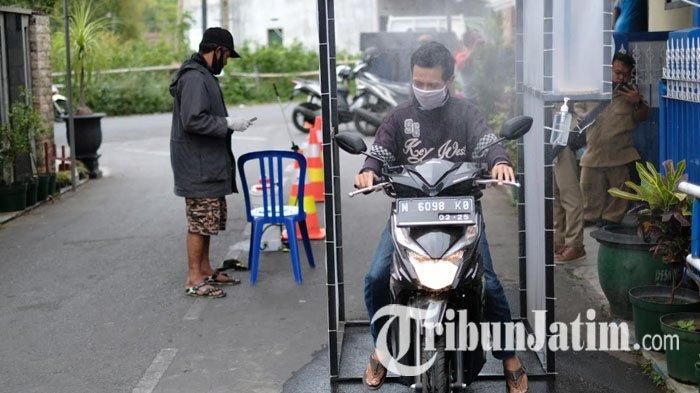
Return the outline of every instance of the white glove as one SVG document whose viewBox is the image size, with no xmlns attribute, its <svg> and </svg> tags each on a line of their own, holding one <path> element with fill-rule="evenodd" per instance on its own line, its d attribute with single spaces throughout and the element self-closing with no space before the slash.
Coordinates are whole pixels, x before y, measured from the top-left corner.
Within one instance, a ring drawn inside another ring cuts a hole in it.
<svg viewBox="0 0 700 393">
<path fill-rule="evenodd" d="M 227 117 L 226 119 L 228 128 L 234 131 L 237 131 L 242 132 L 247 130 L 248 128 L 252 123 L 249 121 L 245 119 L 235 119 L 231 117 Z"/>
</svg>

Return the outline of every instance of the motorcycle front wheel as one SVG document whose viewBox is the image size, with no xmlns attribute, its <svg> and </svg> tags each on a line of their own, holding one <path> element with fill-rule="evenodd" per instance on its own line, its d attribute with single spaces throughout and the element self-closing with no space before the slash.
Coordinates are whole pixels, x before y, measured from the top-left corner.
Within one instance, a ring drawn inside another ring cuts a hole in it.
<svg viewBox="0 0 700 393">
<path fill-rule="evenodd" d="M 435 348 L 431 350 L 427 350 L 422 342 L 421 355 L 421 364 L 426 364 L 435 355 L 435 359 L 431 367 L 426 372 L 421 375 L 421 391 L 424 393 L 450 393 L 450 369 L 449 358 L 445 351 L 445 335 L 436 336 Z"/>
<path fill-rule="evenodd" d="M 300 131 L 307 134 L 310 130 L 304 127 L 305 123 L 308 122 L 313 124 L 315 120 L 315 117 L 311 117 L 311 112 L 321 114 L 317 112 L 321 109 L 319 105 L 309 102 L 303 102 L 293 109 L 292 116 L 292 120 L 295 127 Z"/>
</svg>

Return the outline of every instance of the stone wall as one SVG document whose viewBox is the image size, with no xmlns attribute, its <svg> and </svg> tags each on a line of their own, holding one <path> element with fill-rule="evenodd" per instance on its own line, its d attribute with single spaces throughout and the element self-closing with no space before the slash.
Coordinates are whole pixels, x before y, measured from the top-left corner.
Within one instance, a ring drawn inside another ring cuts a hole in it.
<svg viewBox="0 0 700 393">
<path fill-rule="evenodd" d="M 50 131 L 47 136 L 42 138 L 38 137 L 36 142 L 37 166 L 41 173 L 45 171 L 44 158 L 45 156 L 44 147 L 45 142 L 49 147 L 49 151 L 50 155 L 49 160 L 50 166 L 49 171 L 53 172 L 53 164 L 55 161 L 55 155 L 53 151 L 53 118 L 54 120 L 51 86 L 52 88 L 51 61 L 50 63 L 51 43 L 50 18 L 45 15 L 33 14 L 30 19 L 29 34 L 31 75 L 33 99 L 35 107 L 40 110 L 44 117 L 46 126 Z"/>
</svg>

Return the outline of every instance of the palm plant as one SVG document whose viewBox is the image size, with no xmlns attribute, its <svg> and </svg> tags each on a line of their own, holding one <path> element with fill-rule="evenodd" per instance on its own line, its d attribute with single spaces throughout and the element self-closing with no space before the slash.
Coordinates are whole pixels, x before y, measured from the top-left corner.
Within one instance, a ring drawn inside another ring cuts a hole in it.
<svg viewBox="0 0 700 393">
<path fill-rule="evenodd" d="M 665 176 L 658 172 L 652 163 L 643 164 L 637 163 L 636 168 L 641 180 L 639 185 L 627 180 L 625 184 L 631 191 L 624 191 L 614 187 L 608 191 L 612 196 L 640 203 L 632 210 L 638 221 L 640 236 L 653 245 L 650 251 L 655 256 L 660 256 L 663 262 L 669 265 L 674 272 L 685 267 L 685 259 L 690 250 L 691 232 L 691 199 L 684 193 L 676 191 L 679 183 L 687 179 L 685 172 L 686 165 L 685 161 L 680 161 L 676 167 L 670 160 L 663 162 Z M 673 274 L 673 290 L 671 296 L 671 303 L 673 303 L 675 290 L 680 284 L 676 285 L 676 274 Z"/>
<path fill-rule="evenodd" d="M 69 26 L 71 38 L 72 63 L 75 77 L 78 81 L 78 100 L 79 104 L 76 113 L 83 114 L 92 112 L 86 104 L 86 89 L 91 80 L 94 69 L 100 50 L 101 35 L 106 32 L 109 25 L 109 20 L 105 17 L 96 17 L 91 2 L 87 0 L 81 0 L 76 5 L 71 13 Z"/>
</svg>

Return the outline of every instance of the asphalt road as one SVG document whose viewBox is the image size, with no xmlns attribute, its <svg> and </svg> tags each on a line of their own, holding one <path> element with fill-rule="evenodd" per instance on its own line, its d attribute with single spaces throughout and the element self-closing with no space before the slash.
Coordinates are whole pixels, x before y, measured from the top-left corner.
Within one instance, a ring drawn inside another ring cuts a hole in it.
<svg viewBox="0 0 700 393">
<path fill-rule="evenodd" d="M 299 392 L 328 391 L 326 291 L 323 242 L 314 242 L 316 270 L 303 264 L 304 285 L 294 284 L 287 253 L 264 253 L 257 287 L 244 284 L 227 290 L 226 299 L 203 300 L 183 295 L 186 268 L 184 202 L 173 195 L 168 145 L 170 114 L 103 119 L 102 165 L 106 176 L 0 227 L 0 295 L 4 299 L 0 306 L 0 392 L 85 392 Z M 343 200 L 343 222 L 347 318 L 365 318 L 361 284 L 377 239 L 388 214 L 388 203 L 381 194 Z M 604 353 L 558 354 L 558 377 L 551 382 L 538 384 L 535 391 L 580 392 L 655 392 L 655 388 L 642 376 L 633 356 L 614 357 Z M 489 191 L 486 212 L 496 268 L 516 309 L 516 212 L 501 192 Z M 247 132 L 233 136 L 236 156 L 248 151 L 272 148 L 286 149 L 290 145 L 284 125 L 292 108 L 287 107 L 284 119 L 277 104 L 231 109 L 232 114 L 260 119 Z M 211 259 L 219 261 L 229 253 L 232 245 L 246 239 L 242 197 L 229 195 L 228 230 L 212 241 Z M 585 283 L 578 282 L 563 272 L 557 276 L 558 303 L 563 320 L 588 307 Z M 361 162 L 357 157 L 341 156 L 342 185 L 348 189 Z M 481 383 L 473 391 L 502 390 L 501 382 Z M 65 143 L 65 127 L 56 124 L 56 144 Z M 296 144 L 304 143 L 305 136 L 292 129 Z M 363 391 L 362 386 L 347 386 L 341 391 Z M 405 387 L 387 386 L 386 391 L 406 391 Z"/>
</svg>

